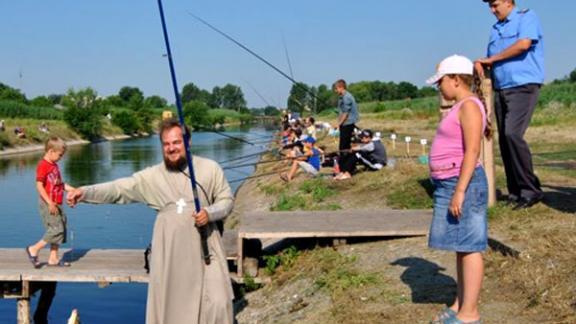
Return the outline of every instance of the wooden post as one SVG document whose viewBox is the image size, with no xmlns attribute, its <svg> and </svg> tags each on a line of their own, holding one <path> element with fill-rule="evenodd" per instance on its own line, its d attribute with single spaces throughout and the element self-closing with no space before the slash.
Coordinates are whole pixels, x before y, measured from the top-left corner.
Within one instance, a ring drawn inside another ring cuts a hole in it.
<svg viewBox="0 0 576 324">
<path fill-rule="evenodd" d="M 237 240 L 237 263 L 236 261 L 237 267 L 237 275 L 240 280 L 241 277 L 242 279 L 244 274 L 243 269 L 244 264 L 243 263 L 244 253 L 244 249 L 243 245 L 244 241 L 244 239 L 239 233 Z"/>
<path fill-rule="evenodd" d="M 481 159 L 486 173 L 488 185 L 488 206 L 491 207 L 496 203 L 496 190 L 495 177 L 494 154 L 493 155 L 494 147 L 494 138 L 488 139 L 484 136 L 483 138 L 481 149 Z M 487 112 L 487 120 L 494 125 L 493 120 L 494 120 L 493 105 L 493 94 L 491 78 L 487 77 L 482 80 L 481 85 Z"/>
<path fill-rule="evenodd" d="M 17 324 L 31 324 L 30 308 L 29 281 L 22 281 L 22 289 L 21 296 L 17 300 Z"/>
</svg>

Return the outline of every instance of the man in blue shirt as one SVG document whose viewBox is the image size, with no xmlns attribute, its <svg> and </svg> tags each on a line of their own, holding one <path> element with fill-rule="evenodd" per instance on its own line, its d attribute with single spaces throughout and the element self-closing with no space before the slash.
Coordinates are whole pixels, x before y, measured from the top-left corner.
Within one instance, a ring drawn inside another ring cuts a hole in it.
<svg viewBox="0 0 576 324">
<path fill-rule="evenodd" d="M 538 18 L 532 10 L 521 10 L 516 7 L 514 0 L 482 0 L 488 3 L 491 10 L 498 20 L 492 27 L 487 53 L 487 57 L 479 59 L 475 62 L 475 68 L 480 75 L 484 76 L 484 67 L 491 68 L 495 100 L 495 110 L 499 136 L 499 143 L 507 180 L 508 195 L 509 202 L 515 204 L 514 209 L 528 208 L 542 200 L 543 196 L 539 180 L 534 173 L 531 152 L 524 138 L 538 99 L 540 88 L 544 81 L 544 69 L 543 38 L 542 29 Z"/>
<path fill-rule="evenodd" d="M 353 96 L 347 90 L 347 86 L 344 80 L 340 79 L 334 83 L 334 91 L 339 95 L 338 104 L 339 114 L 337 123 L 333 127 L 338 128 L 340 136 L 339 143 L 339 150 L 342 151 L 351 149 L 351 141 L 354 129 L 356 128 L 355 124 L 359 118 L 358 110 L 356 102 Z"/>
</svg>

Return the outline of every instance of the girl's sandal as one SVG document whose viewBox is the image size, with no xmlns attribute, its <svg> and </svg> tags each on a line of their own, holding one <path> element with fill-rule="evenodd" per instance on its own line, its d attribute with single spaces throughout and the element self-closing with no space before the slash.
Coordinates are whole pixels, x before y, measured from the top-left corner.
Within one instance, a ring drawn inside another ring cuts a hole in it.
<svg viewBox="0 0 576 324">
<path fill-rule="evenodd" d="M 445 319 L 440 323 L 445 324 L 482 324 L 481 319 L 476 320 L 467 322 L 465 322 L 457 318 L 455 314 L 454 316 L 450 316 L 449 318 Z"/>
<path fill-rule="evenodd" d="M 445 309 L 438 313 L 432 321 L 430 321 L 430 324 L 443 324 L 445 320 L 446 320 L 452 317 L 456 317 L 456 312 L 447 306 Z"/>
</svg>

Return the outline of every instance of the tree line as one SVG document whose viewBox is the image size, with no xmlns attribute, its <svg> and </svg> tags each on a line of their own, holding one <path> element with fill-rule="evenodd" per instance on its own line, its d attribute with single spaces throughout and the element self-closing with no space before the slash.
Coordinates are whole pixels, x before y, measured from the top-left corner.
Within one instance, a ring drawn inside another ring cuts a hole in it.
<svg viewBox="0 0 576 324">
<path fill-rule="evenodd" d="M 38 96 L 30 100 L 20 91 L 0 82 L 0 116 L 10 118 L 59 119 L 63 120 L 73 129 L 89 140 L 101 137 L 105 116 L 122 129 L 124 133 L 129 134 L 152 131 L 152 122 L 160 116 L 159 110 L 170 110 L 175 111 L 175 107 L 160 96 L 154 95 L 148 97 L 137 87 L 124 86 L 115 94 L 105 97 L 99 96 L 95 90 L 90 87 L 78 90 L 72 89 L 68 90 L 66 94 L 55 94 Z M 182 88 L 181 97 L 187 121 L 190 125 L 197 127 L 211 127 L 215 124 L 223 124 L 229 114 L 224 111 L 228 110 L 233 111 L 240 121 L 247 121 L 250 114 L 241 87 L 231 84 L 227 84 L 222 87 L 215 86 L 211 92 L 201 89 L 192 83 L 188 83 Z"/>
<path fill-rule="evenodd" d="M 408 82 L 403 81 L 398 83 L 393 82 L 373 81 L 361 81 L 348 85 L 348 91 L 353 94 L 358 103 L 369 102 L 377 102 L 412 98 L 410 99 L 433 96 L 437 94 L 437 90 L 432 87 L 424 87 L 420 88 Z M 333 92 L 332 87 L 323 84 L 316 87 L 299 82 L 292 86 L 287 102 L 287 106 L 290 111 L 299 112 L 309 111 L 313 113 L 317 113 L 336 107 L 338 96 Z"/>
</svg>

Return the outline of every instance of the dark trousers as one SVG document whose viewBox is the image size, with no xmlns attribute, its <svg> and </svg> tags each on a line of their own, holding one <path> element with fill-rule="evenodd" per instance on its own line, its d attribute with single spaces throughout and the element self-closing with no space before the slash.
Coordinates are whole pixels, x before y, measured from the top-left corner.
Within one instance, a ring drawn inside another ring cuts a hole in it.
<svg viewBox="0 0 576 324">
<path fill-rule="evenodd" d="M 380 167 L 386 164 L 384 163 L 380 163 L 371 159 L 360 153 L 351 153 L 342 157 L 339 163 L 340 171 L 347 172 L 351 174 L 355 174 L 357 165 L 360 164 L 365 166 L 367 170 L 374 171 L 380 170 L 376 164 L 380 164 Z"/>
<path fill-rule="evenodd" d="M 351 143 L 353 134 L 355 127 L 354 123 L 350 125 L 341 125 L 339 128 L 339 149 L 340 151 L 345 150 L 347 150 L 351 148 Z"/>
<path fill-rule="evenodd" d="M 351 174 L 354 174 L 356 170 L 356 164 L 358 163 L 358 159 L 354 153 L 350 153 L 342 156 L 339 163 L 340 165 L 340 171 L 343 172 L 347 172 Z"/>
<path fill-rule="evenodd" d="M 539 180 L 533 170 L 532 156 L 528 144 L 524 139 L 524 135 L 528 127 L 537 102 L 540 90 L 540 85 L 536 84 L 528 84 L 521 86 L 495 91 L 495 110 L 498 129 L 500 151 L 505 169 L 508 191 L 512 198 L 524 198 L 529 199 L 542 196 L 542 192 Z"/>
</svg>

